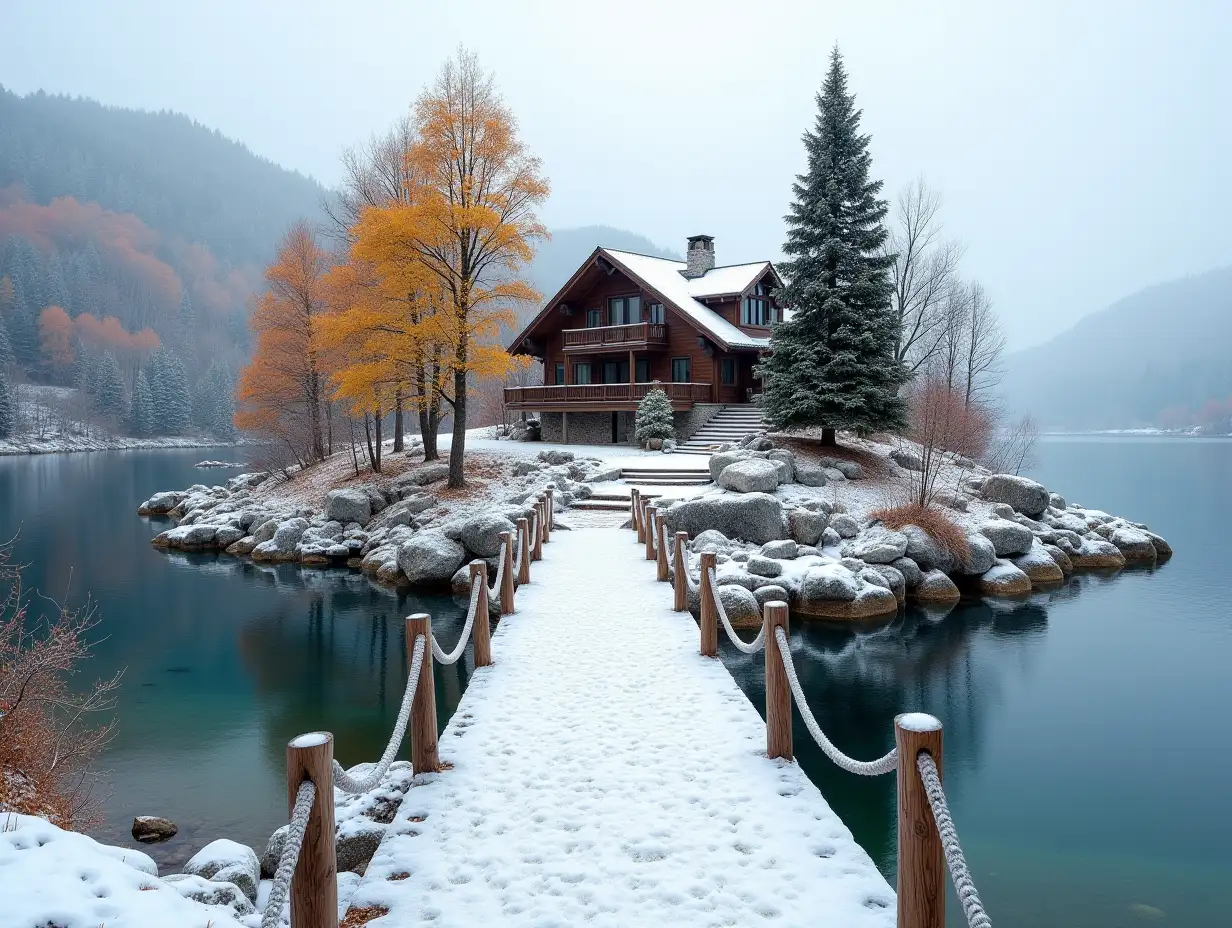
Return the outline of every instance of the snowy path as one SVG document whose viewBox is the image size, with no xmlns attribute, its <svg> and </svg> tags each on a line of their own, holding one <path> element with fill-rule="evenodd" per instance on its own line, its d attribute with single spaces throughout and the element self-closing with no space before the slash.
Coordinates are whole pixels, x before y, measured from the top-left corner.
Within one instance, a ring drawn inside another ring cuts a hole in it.
<svg viewBox="0 0 1232 928">
<path fill-rule="evenodd" d="M 764 722 L 720 662 L 698 656 L 696 623 L 685 613 L 672 613 L 670 586 L 657 583 L 631 532 L 607 527 L 557 533 L 532 570 L 533 583 L 518 592 L 516 614 L 501 622 L 492 642 L 494 665 L 476 674 L 440 743 L 441 758 L 454 766 L 408 795 L 351 903 L 389 907 L 381 927 L 437 926 L 704 926 L 770 924 L 789 926 L 891 926 L 895 923 L 893 891 L 799 767 L 764 758 Z"/>
</svg>

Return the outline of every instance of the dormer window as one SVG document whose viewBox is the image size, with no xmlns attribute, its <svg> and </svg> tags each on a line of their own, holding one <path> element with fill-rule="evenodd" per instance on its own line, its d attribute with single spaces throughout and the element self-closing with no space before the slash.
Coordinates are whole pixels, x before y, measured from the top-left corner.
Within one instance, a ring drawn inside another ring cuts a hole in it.
<svg viewBox="0 0 1232 928">
<path fill-rule="evenodd" d="M 759 283 L 754 288 L 751 294 L 742 300 L 741 309 L 741 325 L 767 327 L 778 321 L 777 312 L 769 298 L 768 288 L 763 283 Z"/>
</svg>

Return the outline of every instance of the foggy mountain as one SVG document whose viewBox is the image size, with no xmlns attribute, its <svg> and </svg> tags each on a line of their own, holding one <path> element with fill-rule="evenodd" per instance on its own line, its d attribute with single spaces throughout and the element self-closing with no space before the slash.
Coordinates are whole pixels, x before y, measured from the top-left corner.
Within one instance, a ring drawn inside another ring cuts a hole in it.
<svg viewBox="0 0 1232 928">
<path fill-rule="evenodd" d="M 1183 427 L 1195 424 L 1204 407 L 1232 399 L 1232 266 L 1148 287 L 1080 320 L 1074 327 L 1039 346 L 1008 355 L 1003 391 L 1015 411 L 1032 413 L 1044 428 L 1083 430 L 1150 426 Z"/>
</svg>

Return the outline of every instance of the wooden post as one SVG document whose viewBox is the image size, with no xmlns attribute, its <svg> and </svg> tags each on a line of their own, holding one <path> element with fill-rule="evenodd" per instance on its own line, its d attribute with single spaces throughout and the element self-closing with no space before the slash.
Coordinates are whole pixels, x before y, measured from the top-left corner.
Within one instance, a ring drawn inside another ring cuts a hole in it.
<svg viewBox="0 0 1232 928">
<path fill-rule="evenodd" d="M 656 510 L 657 565 L 657 581 L 666 582 L 670 579 L 666 538 L 666 523 L 665 514 Z"/>
<path fill-rule="evenodd" d="M 480 589 L 473 629 L 474 664 L 476 668 L 489 666 L 491 662 L 489 604 L 487 577 L 487 563 L 481 560 L 471 562 L 469 566 L 472 586 L 477 575 L 480 579 Z"/>
<path fill-rule="evenodd" d="M 514 558 L 514 549 L 516 534 L 512 532 L 503 532 L 501 536 L 504 549 L 502 584 L 499 592 L 500 600 L 500 611 L 502 616 L 514 613 L 515 581 L 513 564 Z"/>
<path fill-rule="evenodd" d="M 433 667 L 433 658 L 431 650 L 431 620 L 428 614 L 420 613 L 409 616 L 406 620 L 406 647 L 408 668 L 413 658 L 414 642 L 417 636 L 424 635 L 426 639 L 418 684 L 412 703 L 411 732 L 411 751 L 412 769 L 417 773 L 439 771 L 440 767 L 437 742 L 438 738 Z"/>
<path fill-rule="evenodd" d="M 644 538 L 641 526 L 640 511 L 640 492 L 636 487 L 631 489 L 631 526 L 636 535 L 639 542 L 644 541 Z"/>
<path fill-rule="evenodd" d="M 674 574 L 674 600 L 673 607 L 676 612 L 687 610 L 688 600 L 687 556 L 686 552 L 688 541 L 688 532 L 678 531 L 675 535 L 675 545 L 673 554 Z"/>
<path fill-rule="evenodd" d="M 532 546 L 532 556 L 533 560 L 537 561 L 542 559 L 542 547 L 543 543 L 545 526 L 544 524 L 545 518 L 543 501 L 540 496 L 535 505 L 535 509 L 537 518 L 533 521 L 537 523 L 533 530 L 533 536 L 531 540 Z"/>
<path fill-rule="evenodd" d="M 517 532 L 517 540 L 520 547 L 520 566 L 518 576 L 518 584 L 525 584 L 530 582 L 530 543 L 529 538 L 530 530 L 528 518 L 523 517 L 516 520 Z"/>
<path fill-rule="evenodd" d="M 547 523 L 549 534 L 554 525 L 554 488 L 550 486 L 545 489 L 548 516 Z"/>
<path fill-rule="evenodd" d="M 922 713 L 905 713 L 895 718 L 895 738 L 898 751 L 898 783 L 897 794 L 898 816 L 898 908 L 897 925 L 901 928 L 943 928 L 945 921 L 946 872 L 942 844 L 916 763 L 919 752 L 925 751 L 931 754 L 940 775 L 942 771 L 942 724 L 935 717 Z"/>
<path fill-rule="evenodd" d="M 716 567 L 716 555 L 713 551 L 700 553 L 700 614 L 699 618 L 700 632 L 700 652 L 703 656 L 717 657 L 717 613 L 712 590 L 708 578 L 709 571 Z"/>
<path fill-rule="evenodd" d="M 545 490 L 545 492 L 538 495 L 538 499 L 541 509 L 541 530 L 542 540 L 545 544 L 550 541 L 551 521 L 551 511 L 550 490 Z"/>
<path fill-rule="evenodd" d="M 779 601 L 765 603 L 763 615 L 765 666 L 767 757 L 791 760 L 793 756 L 792 733 L 792 696 L 788 679 L 774 634 L 777 627 L 788 630 L 789 607 L 787 603 Z"/>
<path fill-rule="evenodd" d="M 299 858 L 292 879 L 290 894 L 290 923 L 293 928 L 337 928 L 337 889 L 334 800 L 332 771 L 333 751 L 333 736 L 327 732 L 314 732 L 299 736 L 288 743 L 286 752 L 288 809 L 293 810 L 300 785 L 307 779 L 316 785 L 316 797 L 309 817 Z"/>
<path fill-rule="evenodd" d="M 650 561 L 655 560 L 654 544 L 656 532 L 657 507 L 648 504 L 645 511 L 645 560 Z"/>
</svg>

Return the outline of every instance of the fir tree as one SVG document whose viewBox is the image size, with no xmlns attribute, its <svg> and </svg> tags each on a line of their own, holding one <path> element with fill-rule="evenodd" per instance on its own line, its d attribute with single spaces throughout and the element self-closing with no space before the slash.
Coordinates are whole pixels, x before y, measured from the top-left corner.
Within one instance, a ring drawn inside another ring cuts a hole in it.
<svg viewBox="0 0 1232 928">
<path fill-rule="evenodd" d="M 100 358 L 95 366 L 95 374 L 92 393 L 94 410 L 103 416 L 118 418 L 122 417 L 125 411 L 124 380 L 118 364 L 112 354 L 106 353 Z"/>
<path fill-rule="evenodd" d="M 13 435 L 16 425 L 16 411 L 6 370 L 3 366 L 0 366 L 0 439 L 6 439 Z"/>
<path fill-rule="evenodd" d="M 151 388 L 154 410 L 154 429 L 157 434 L 180 435 L 189 425 L 191 417 L 191 399 L 184 367 L 177 355 L 164 346 L 155 353 L 151 366 Z"/>
<path fill-rule="evenodd" d="M 861 112 L 856 109 L 840 54 L 835 47 L 821 93 L 816 97 L 819 109 L 814 131 L 804 133 L 808 171 L 796 178 L 784 251 L 789 258 L 779 266 L 789 282 L 777 296 L 794 314 L 771 332 L 771 354 L 758 368 L 764 380 L 765 416 L 776 429 L 822 426 L 822 444 L 834 445 L 836 429 L 851 429 L 861 433 L 898 430 L 905 426 L 905 403 L 897 392 L 906 379 L 905 369 L 894 358 L 896 322 L 892 312 L 889 271 L 895 256 L 878 253 L 887 235 L 883 222 L 888 206 L 879 196 L 882 182 L 869 180 L 869 136 L 859 133 Z"/>
<path fill-rule="evenodd" d="M 132 397 L 130 417 L 130 424 L 133 434 L 139 437 L 148 437 L 153 433 L 154 417 L 154 411 L 152 393 L 145 373 L 142 369 L 137 375 Z"/>
<path fill-rule="evenodd" d="M 650 389 L 639 403 L 635 419 L 635 441 L 644 446 L 652 439 L 669 439 L 675 436 L 674 418 L 671 403 L 663 389 Z"/>
<path fill-rule="evenodd" d="M 0 372 L 4 372 L 15 363 L 15 359 L 10 340 L 8 335 L 6 322 L 4 316 L 0 313 Z"/>
</svg>

